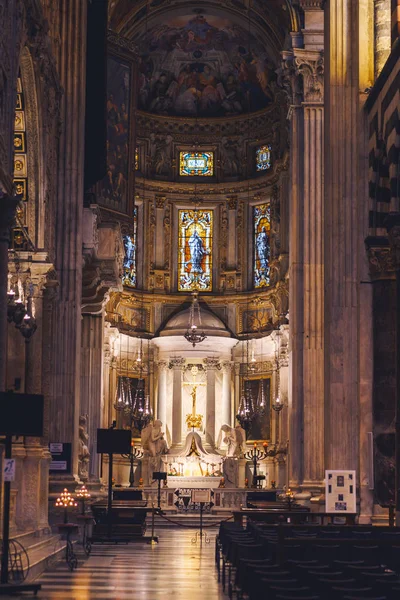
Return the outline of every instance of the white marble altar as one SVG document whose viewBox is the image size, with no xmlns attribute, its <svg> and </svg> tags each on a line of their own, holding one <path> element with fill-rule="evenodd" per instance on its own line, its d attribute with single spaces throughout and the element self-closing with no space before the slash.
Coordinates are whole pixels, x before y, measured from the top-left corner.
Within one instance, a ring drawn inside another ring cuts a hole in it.
<svg viewBox="0 0 400 600">
<path fill-rule="evenodd" d="M 201 488 L 214 489 L 219 487 L 220 483 L 220 477 L 208 477 L 204 476 L 202 477 L 168 476 L 167 481 L 167 488 L 193 488 L 197 489 Z"/>
</svg>

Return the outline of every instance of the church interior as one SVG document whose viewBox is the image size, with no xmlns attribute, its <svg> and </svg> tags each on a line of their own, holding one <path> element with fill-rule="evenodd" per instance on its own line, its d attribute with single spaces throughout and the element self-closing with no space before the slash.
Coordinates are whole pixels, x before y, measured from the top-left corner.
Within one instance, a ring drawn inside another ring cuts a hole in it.
<svg viewBox="0 0 400 600">
<path fill-rule="evenodd" d="M 400 332 L 400 0 L 6 0 L 0 3 L 0 478 L 1 595 L 33 592 L 43 599 L 160 598 L 195 600 L 202 598 L 336 598 L 397 598 L 400 591 Z"/>
</svg>

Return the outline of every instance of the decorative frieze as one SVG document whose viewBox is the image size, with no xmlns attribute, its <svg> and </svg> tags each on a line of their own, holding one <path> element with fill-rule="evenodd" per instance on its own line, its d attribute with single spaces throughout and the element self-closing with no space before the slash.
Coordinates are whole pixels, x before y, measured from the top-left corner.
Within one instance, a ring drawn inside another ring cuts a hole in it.
<svg viewBox="0 0 400 600">
<path fill-rule="evenodd" d="M 185 359 L 181 357 L 173 357 L 175 358 L 171 358 L 169 362 L 169 369 L 183 369 L 185 366 Z"/>
</svg>

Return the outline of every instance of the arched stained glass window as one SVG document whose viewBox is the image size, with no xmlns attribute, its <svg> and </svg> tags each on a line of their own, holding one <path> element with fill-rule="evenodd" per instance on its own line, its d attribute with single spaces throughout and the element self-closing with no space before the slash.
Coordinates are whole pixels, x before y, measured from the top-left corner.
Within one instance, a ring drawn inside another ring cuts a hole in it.
<svg viewBox="0 0 400 600">
<path fill-rule="evenodd" d="M 137 262 L 136 260 L 137 256 L 136 252 L 137 244 L 137 207 L 134 207 L 133 218 L 133 235 L 124 235 L 123 238 L 125 254 L 124 255 L 123 270 L 122 281 L 123 285 L 132 288 L 137 288 Z"/>
<path fill-rule="evenodd" d="M 268 170 L 271 166 L 271 147 L 268 145 L 263 145 L 256 149 L 256 172 Z"/>
<path fill-rule="evenodd" d="M 253 218 L 254 226 L 254 287 L 257 288 L 267 287 L 270 283 L 270 206 L 268 202 L 254 207 L 254 214 Z"/>
<path fill-rule="evenodd" d="M 213 176 L 214 172 L 214 152 L 180 152 L 180 167 L 179 172 L 180 176 Z"/>
<path fill-rule="evenodd" d="M 210 210 L 178 210 L 179 233 L 178 268 L 178 291 L 185 291 L 198 290 L 205 291 L 212 291 L 212 246 L 213 224 L 213 212 Z"/>
</svg>

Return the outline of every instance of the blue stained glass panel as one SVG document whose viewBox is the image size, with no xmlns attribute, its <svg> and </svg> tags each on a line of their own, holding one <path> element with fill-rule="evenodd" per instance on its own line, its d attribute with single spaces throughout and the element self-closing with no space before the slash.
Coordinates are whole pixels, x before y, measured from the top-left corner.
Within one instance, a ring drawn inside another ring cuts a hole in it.
<svg viewBox="0 0 400 600">
<path fill-rule="evenodd" d="M 254 226 L 254 288 L 260 288 L 269 286 L 270 282 L 270 205 L 267 203 L 254 207 L 254 214 L 253 218 Z"/>
<path fill-rule="evenodd" d="M 263 171 L 268 170 L 271 166 L 271 147 L 268 145 L 264 145 L 257 148 L 256 153 L 256 171 Z"/>
<path fill-rule="evenodd" d="M 136 262 L 137 252 L 137 208 L 135 206 L 133 216 L 133 231 L 131 235 L 123 235 L 124 251 L 124 257 L 122 281 L 123 285 L 132 288 L 137 288 L 137 266 Z"/>
</svg>

